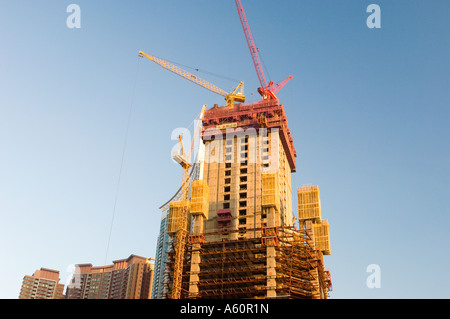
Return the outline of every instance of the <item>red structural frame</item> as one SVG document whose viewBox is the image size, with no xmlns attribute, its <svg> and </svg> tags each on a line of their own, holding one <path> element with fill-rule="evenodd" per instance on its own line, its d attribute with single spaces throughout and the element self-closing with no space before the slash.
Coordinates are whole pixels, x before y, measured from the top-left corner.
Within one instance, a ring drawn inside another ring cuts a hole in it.
<svg viewBox="0 0 450 319">
<path fill-rule="evenodd" d="M 255 103 L 235 104 L 233 108 L 219 107 L 216 106 L 206 111 L 203 118 L 203 140 L 206 137 L 211 138 L 211 135 L 216 135 L 218 129 L 224 134 L 226 134 L 226 129 L 219 126 L 226 124 L 233 124 L 229 127 L 241 128 L 245 129 L 251 127 L 257 130 L 260 128 L 268 128 L 266 129 L 278 128 L 280 132 L 280 138 L 286 154 L 292 172 L 296 172 L 296 160 L 297 154 L 293 143 L 293 139 L 289 130 L 287 117 L 283 105 L 277 100 L 271 100 L 267 101 L 260 101 Z M 217 130 L 208 130 L 212 128 Z"/>
</svg>

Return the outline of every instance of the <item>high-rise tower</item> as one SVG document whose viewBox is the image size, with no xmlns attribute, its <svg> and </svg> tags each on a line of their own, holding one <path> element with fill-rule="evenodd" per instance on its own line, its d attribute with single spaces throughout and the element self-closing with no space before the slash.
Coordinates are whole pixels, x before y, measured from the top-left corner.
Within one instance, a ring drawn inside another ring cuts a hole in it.
<svg viewBox="0 0 450 319">
<path fill-rule="evenodd" d="M 92 264 L 78 264 L 66 292 L 66 299 L 151 299 L 154 267 L 150 259 L 134 255 L 130 255 L 127 259 L 114 260 L 112 265 L 92 267 Z"/>
<path fill-rule="evenodd" d="M 24 276 L 22 285 L 19 297 L 19 299 L 63 299 L 64 284 L 59 283 L 59 271 L 54 270 L 46 268 L 42 268 L 36 271 L 32 276 Z"/>
<path fill-rule="evenodd" d="M 203 120 L 202 142 L 204 146 L 202 178 L 192 183 L 189 208 L 190 212 L 187 241 L 182 264 L 181 287 L 173 286 L 174 271 L 175 255 L 173 251 L 168 253 L 168 268 L 167 297 L 171 296 L 170 290 L 179 289 L 181 298 L 327 298 L 331 285 L 329 273 L 324 269 L 323 254 L 329 254 L 329 231 L 327 221 L 321 220 L 320 197 L 302 196 L 304 190 L 298 189 L 299 208 L 319 206 L 316 215 L 299 214 L 299 229 L 295 225 L 293 218 L 291 173 L 296 171 L 296 154 L 283 105 L 277 99 L 254 103 L 236 104 L 232 107 L 214 107 L 206 111 Z"/>
</svg>

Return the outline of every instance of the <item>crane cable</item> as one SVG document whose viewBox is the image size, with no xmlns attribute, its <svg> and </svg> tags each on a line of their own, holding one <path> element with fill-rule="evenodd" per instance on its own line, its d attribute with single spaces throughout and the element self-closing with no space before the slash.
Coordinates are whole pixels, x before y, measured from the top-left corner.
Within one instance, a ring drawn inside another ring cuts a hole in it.
<svg viewBox="0 0 450 319">
<path fill-rule="evenodd" d="M 123 169 L 124 159 L 127 146 L 129 131 L 135 96 L 136 87 L 139 68 L 140 59 L 138 59 L 134 81 L 132 92 L 132 96 L 130 105 L 128 113 L 128 117 L 126 127 L 123 147 L 122 152 L 119 174 L 116 187 L 116 191 L 115 196 L 111 221 L 107 245 L 105 257 L 105 264 L 107 263 L 107 259 L 110 245 L 111 238 L 113 226 L 116 210 L 121 178 Z"/>
<path fill-rule="evenodd" d="M 215 77 L 224 79 L 230 81 L 230 82 L 239 83 L 240 81 L 236 79 L 222 75 L 204 70 L 197 68 L 193 67 L 183 64 L 173 61 L 165 59 L 166 61 L 175 65 L 176 65 L 202 73 L 210 75 Z"/>
</svg>

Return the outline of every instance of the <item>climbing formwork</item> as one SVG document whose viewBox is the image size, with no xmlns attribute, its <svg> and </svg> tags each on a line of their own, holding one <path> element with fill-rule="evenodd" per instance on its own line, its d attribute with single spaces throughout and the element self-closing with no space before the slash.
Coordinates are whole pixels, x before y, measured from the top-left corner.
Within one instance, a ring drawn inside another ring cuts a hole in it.
<svg viewBox="0 0 450 319">
<path fill-rule="evenodd" d="M 206 180 L 196 180 L 192 182 L 192 191 L 190 205 L 190 213 L 193 215 L 202 215 L 206 219 L 208 219 L 209 205 L 209 188 L 207 184 Z"/>
<path fill-rule="evenodd" d="M 321 215 L 320 192 L 318 186 L 306 185 L 308 186 L 302 186 L 297 189 L 298 206 L 298 217 L 300 221 L 309 219 L 316 220 L 321 219 Z"/>
<path fill-rule="evenodd" d="M 189 211 L 190 209 L 190 202 L 187 200 L 176 201 L 170 202 L 169 206 L 168 229 L 167 231 L 169 235 L 174 235 L 180 230 L 189 231 L 190 225 Z"/>
<path fill-rule="evenodd" d="M 321 220 L 321 221 L 315 224 L 313 224 L 314 231 L 315 245 L 316 249 L 320 251 L 325 255 L 330 255 L 331 253 L 330 244 L 329 229 L 329 225 L 327 220 Z"/>
<path fill-rule="evenodd" d="M 280 202 L 279 189 L 278 178 L 277 173 L 269 173 L 261 175 L 262 183 L 262 207 L 275 207 L 276 210 L 280 211 Z"/>
</svg>

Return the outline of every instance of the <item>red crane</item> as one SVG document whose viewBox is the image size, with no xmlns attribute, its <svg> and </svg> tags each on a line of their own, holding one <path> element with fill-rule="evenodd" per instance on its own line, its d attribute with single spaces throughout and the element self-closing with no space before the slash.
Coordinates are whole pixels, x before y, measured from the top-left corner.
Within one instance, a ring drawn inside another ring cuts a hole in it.
<svg viewBox="0 0 450 319">
<path fill-rule="evenodd" d="M 237 9 L 243 29 L 247 42 L 257 75 L 261 86 L 258 89 L 258 93 L 262 96 L 263 100 L 273 99 L 277 99 L 276 95 L 281 89 L 293 76 L 290 76 L 282 82 L 276 85 L 271 80 L 268 84 L 266 81 L 259 57 L 258 50 L 255 45 L 251 31 L 246 16 L 244 9 L 240 0 L 235 0 L 236 5 Z"/>
</svg>

